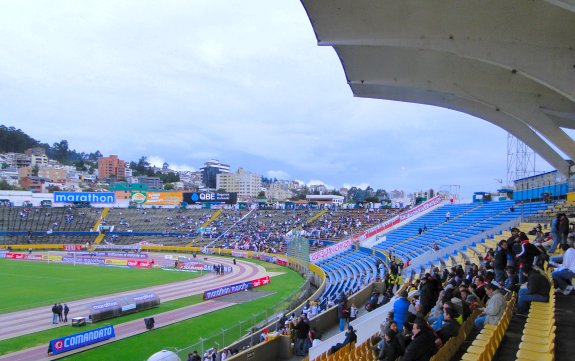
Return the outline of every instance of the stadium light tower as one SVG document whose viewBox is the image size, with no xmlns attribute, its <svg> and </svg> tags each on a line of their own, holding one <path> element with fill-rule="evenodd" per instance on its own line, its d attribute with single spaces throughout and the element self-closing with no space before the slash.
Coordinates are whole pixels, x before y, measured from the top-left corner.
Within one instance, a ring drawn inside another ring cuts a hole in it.
<svg viewBox="0 0 575 361">
<path fill-rule="evenodd" d="M 508 132 L 507 141 L 507 185 L 512 186 L 515 180 L 531 176 L 536 174 L 535 165 L 536 153 L 523 142 Z"/>
</svg>

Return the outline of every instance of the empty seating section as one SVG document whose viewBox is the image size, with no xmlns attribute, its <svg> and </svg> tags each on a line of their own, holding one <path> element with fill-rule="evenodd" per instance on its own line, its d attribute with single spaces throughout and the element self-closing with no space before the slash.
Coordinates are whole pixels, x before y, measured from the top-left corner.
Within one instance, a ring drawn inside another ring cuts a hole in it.
<svg viewBox="0 0 575 361">
<path fill-rule="evenodd" d="M 491 230 L 508 222 L 533 213 L 548 207 L 547 203 L 537 202 L 522 206 L 521 213 L 518 206 L 511 201 L 502 201 L 476 204 L 446 205 L 388 234 L 385 240 L 374 247 L 384 250 L 392 251 L 398 256 L 404 259 L 412 259 L 435 247 L 443 248 Z M 447 211 L 451 215 L 450 219 L 446 220 Z M 419 229 L 428 229 L 420 234 Z M 466 256 L 473 257 L 471 252 Z"/>
<path fill-rule="evenodd" d="M 0 207 L 0 232 L 45 232 L 49 230 L 65 232 L 89 232 L 100 216 L 101 210 L 97 209 L 81 208 L 51 208 L 29 207 Z"/>
<path fill-rule="evenodd" d="M 349 250 L 317 263 L 326 272 L 328 283 L 327 287 L 320 299 L 320 307 L 325 308 L 329 300 L 335 300 L 336 297 L 343 292 L 347 295 L 354 293 L 373 281 L 378 277 L 380 271 L 378 267 L 380 263 L 376 257 L 360 251 Z"/>
</svg>

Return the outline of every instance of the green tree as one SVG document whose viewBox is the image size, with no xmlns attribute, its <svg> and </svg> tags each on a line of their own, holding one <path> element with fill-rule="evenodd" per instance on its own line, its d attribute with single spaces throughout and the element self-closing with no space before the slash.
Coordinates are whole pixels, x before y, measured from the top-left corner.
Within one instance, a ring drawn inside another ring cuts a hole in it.
<svg viewBox="0 0 575 361">
<path fill-rule="evenodd" d="M 5 180 L 3 179 L 0 179 L 0 190 L 13 190 L 16 188 L 12 186 Z"/>
<path fill-rule="evenodd" d="M 48 193 L 52 193 L 56 192 L 61 191 L 61 188 L 58 186 L 52 185 L 47 188 Z"/>
<path fill-rule="evenodd" d="M 264 191 L 260 191 L 257 196 L 258 199 L 265 199 L 266 197 L 266 196 Z"/>
<path fill-rule="evenodd" d="M 164 185 L 164 189 L 167 190 L 171 190 L 175 189 L 175 188 L 174 184 L 170 183 L 168 183 Z"/>
<path fill-rule="evenodd" d="M 34 176 L 38 176 L 39 170 L 39 168 L 38 164 L 35 164 L 32 169 L 31 171 L 31 175 Z"/>
</svg>

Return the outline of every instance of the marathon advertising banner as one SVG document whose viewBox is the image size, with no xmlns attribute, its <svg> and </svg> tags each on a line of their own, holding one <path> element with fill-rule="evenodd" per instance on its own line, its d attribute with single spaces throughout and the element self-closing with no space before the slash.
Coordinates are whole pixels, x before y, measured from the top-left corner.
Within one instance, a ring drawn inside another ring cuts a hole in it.
<svg viewBox="0 0 575 361">
<path fill-rule="evenodd" d="M 115 333 L 113 325 L 109 325 L 103 327 L 64 337 L 55 339 L 50 341 L 49 347 L 53 355 L 55 355 L 88 346 L 89 345 L 101 342 L 115 337 Z"/>
<path fill-rule="evenodd" d="M 134 303 L 137 304 L 147 302 L 158 299 L 159 298 L 155 293 L 149 292 L 150 293 L 139 294 L 132 297 Z"/>
<path fill-rule="evenodd" d="M 23 260 L 27 259 L 27 254 L 21 253 L 14 253 L 8 252 L 7 254 L 6 252 L 5 258 L 14 259 L 18 259 Z"/>
<path fill-rule="evenodd" d="M 183 270 L 188 270 L 201 271 L 204 269 L 204 265 L 201 263 L 192 263 L 190 262 L 186 263 L 182 262 L 178 262 L 177 268 Z"/>
<path fill-rule="evenodd" d="M 206 203 L 214 203 L 237 204 L 237 193 L 231 193 L 209 192 L 195 192 L 191 193 L 185 192 L 183 194 L 183 201 L 189 204 Z"/>
<path fill-rule="evenodd" d="M 151 261 L 133 260 L 128 260 L 127 262 L 127 266 L 131 267 L 142 268 L 151 268 L 153 264 Z"/>
<path fill-rule="evenodd" d="M 277 258 L 277 264 L 284 266 L 288 266 L 289 264 L 289 263 L 287 259 Z"/>
<path fill-rule="evenodd" d="M 105 259 L 105 265 L 112 266 L 126 267 L 128 262 L 128 260 L 122 259 Z"/>
<path fill-rule="evenodd" d="M 63 246 L 63 250 L 66 251 L 80 251 L 84 249 L 84 246 L 79 244 L 64 244 Z"/>
<path fill-rule="evenodd" d="M 234 257 L 247 258 L 249 257 L 249 253 L 248 252 L 232 251 L 231 254 Z"/>
<path fill-rule="evenodd" d="M 244 282 L 232 285 L 222 287 L 215 289 L 209 290 L 204 292 L 203 299 L 208 300 L 224 296 L 230 294 L 247 290 L 253 287 L 252 281 Z"/>
<path fill-rule="evenodd" d="M 403 221 L 428 210 L 442 203 L 443 199 L 439 196 L 437 196 L 427 201 L 412 209 L 399 215 L 400 219 L 400 221 Z"/>
<path fill-rule="evenodd" d="M 197 262 L 179 262 L 177 268 L 180 269 L 185 270 L 206 271 L 210 272 L 214 270 L 214 265 L 212 264 L 205 264 Z M 224 266 L 224 273 L 228 273 L 232 272 L 232 267 L 230 266 Z"/>
<path fill-rule="evenodd" d="M 111 192 L 54 192 L 54 203 L 64 203 L 87 202 L 91 203 L 114 204 L 115 202 L 115 193 Z"/>
<path fill-rule="evenodd" d="M 353 246 L 354 242 L 353 239 L 348 239 L 348 240 L 337 243 L 331 246 L 310 254 L 310 260 L 312 263 L 316 263 L 325 259 L 333 255 L 341 253 Z"/>
<path fill-rule="evenodd" d="M 269 275 L 258 279 L 252 280 L 252 287 L 255 288 L 266 285 L 270 283 L 270 279 Z"/>
<path fill-rule="evenodd" d="M 85 264 L 89 264 L 104 265 L 106 260 L 103 258 L 80 257 L 73 257 L 65 256 L 63 257 L 62 258 L 62 262 L 65 263 Z"/>
<path fill-rule="evenodd" d="M 140 245 L 135 245 L 137 246 L 131 245 L 95 245 L 94 248 L 97 249 L 106 249 L 125 250 L 138 250 L 141 248 Z"/>
<path fill-rule="evenodd" d="M 97 312 L 108 311 L 112 311 L 121 309 L 121 307 L 118 301 L 114 300 L 110 300 L 108 301 L 101 301 L 98 303 L 94 303 L 87 306 L 89 310 L 90 309 L 91 313 Z"/>
<path fill-rule="evenodd" d="M 109 257 L 124 258 L 143 259 L 148 258 L 148 254 L 144 253 L 139 253 L 119 252 L 76 252 L 72 253 L 68 253 L 69 257 L 74 255 L 84 257 L 94 256 L 99 257 Z"/>
</svg>

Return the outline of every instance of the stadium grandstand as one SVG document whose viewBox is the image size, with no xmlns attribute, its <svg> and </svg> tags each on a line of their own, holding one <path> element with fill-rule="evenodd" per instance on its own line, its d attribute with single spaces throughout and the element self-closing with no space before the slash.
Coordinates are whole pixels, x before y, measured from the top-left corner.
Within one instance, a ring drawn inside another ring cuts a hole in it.
<svg viewBox="0 0 575 361">
<path fill-rule="evenodd" d="M 519 2 L 440 1 L 436 2 L 404 1 L 355 2 L 340 0 L 301 0 L 321 46 L 333 46 L 341 61 L 354 96 L 432 104 L 472 114 L 502 127 L 534 149 L 562 176 L 550 185 L 545 174 L 517 180 L 510 199 L 484 199 L 465 204 L 437 196 L 403 209 L 344 208 L 244 209 L 229 204 L 219 209 L 128 207 L 76 208 L 69 205 L 50 207 L 7 205 L 0 208 L 0 246 L 5 250 L 61 249 L 63 245 L 136 247 L 142 250 L 223 253 L 235 256 L 255 252 L 263 261 L 287 255 L 294 238 L 308 243 L 301 254 L 310 259 L 289 258 L 289 267 L 309 271 L 308 293 L 284 317 L 256 328 L 252 334 L 223 346 L 241 351 L 226 360 L 397 360 L 531 360 L 570 360 L 569 343 L 575 323 L 573 281 L 575 274 L 575 184 L 574 179 L 575 144 L 561 128 L 575 129 L 575 76 L 572 52 L 575 46 L 575 3 L 570 0 Z M 253 342 L 253 335 L 261 336 L 262 342 Z"/>
</svg>

